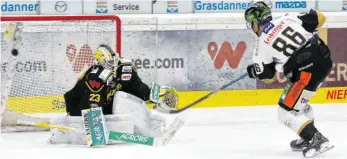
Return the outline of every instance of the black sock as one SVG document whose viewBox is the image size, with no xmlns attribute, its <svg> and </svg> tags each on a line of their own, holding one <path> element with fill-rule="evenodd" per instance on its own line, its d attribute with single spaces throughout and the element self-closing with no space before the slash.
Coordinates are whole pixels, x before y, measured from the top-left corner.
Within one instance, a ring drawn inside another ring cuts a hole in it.
<svg viewBox="0 0 347 159">
<path fill-rule="evenodd" d="M 308 141 L 310 141 L 313 137 L 316 132 L 318 132 L 318 131 L 315 127 L 313 122 L 309 123 L 311 124 L 306 125 L 306 126 L 301 132 L 299 135 L 300 135 L 300 137 Z"/>
</svg>

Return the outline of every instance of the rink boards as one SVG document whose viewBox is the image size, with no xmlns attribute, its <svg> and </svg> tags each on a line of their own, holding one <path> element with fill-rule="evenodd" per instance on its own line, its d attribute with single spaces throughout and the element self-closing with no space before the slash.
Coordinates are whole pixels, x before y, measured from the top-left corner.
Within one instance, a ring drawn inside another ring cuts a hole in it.
<svg viewBox="0 0 347 159">
<path fill-rule="evenodd" d="M 207 99 L 201 103 L 197 104 L 195 108 L 214 108 L 218 107 L 249 106 L 277 105 L 283 89 L 258 89 L 256 90 L 228 90 L 222 91 Z M 21 112 L 26 113 L 44 113 L 61 112 L 65 112 L 65 103 L 62 96 L 34 96 L 30 97 L 15 97 L 9 98 L 8 103 L 8 108 Z M 347 107 L 347 87 L 331 87 L 329 88 L 321 88 L 313 98 L 310 102 L 318 104 L 337 103 L 346 103 Z M 211 91 L 194 91 L 190 92 L 179 92 L 179 106 L 181 107 L 187 105 L 201 97 L 209 93 Z M 26 106 L 17 106 L 23 104 Z"/>
<path fill-rule="evenodd" d="M 247 67 L 252 61 L 252 54 L 255 46 L 254 33 L 245 30 L 244 20 L 241 14 L 233 14 L 236 18 L 230 18 L 231 14 L 219 14 L 217 15 L 177 15 L 173 16 L 149 15 L 134 16 L 128 15 L 122 15 L 122 50 L 126 58 L 133 59 L 134 64 L 138 71 L 139 75 L 145 83 L 149 84 L 153 81 L 175 87 L 179 91 L 179 106 L 187 105 L 215 89 L 244 73 Z M 55 42 L 63 45 L 46 45 L 31 47 L 30 50 L 34 50 L 30 57 L 26 57 L 18 61 L 16 70 L 19 77 L 31 78 L 30 82 L 21 82 L 21 87 L 15 83 L 17 93 L 11 92 L 19 96 L 10 96 L 6 107 L 20 112 L 33 113 L 65 112 L 65 104 L 62 94 L 73 86 L 79 76 L 83 71 L 74 69 L 75 67 L 82 68 L 88 64 L 69 61 L 67 46 L 73 46 L 81 50 L 86 46 L 95 49 L 100 40 L 94 38 L 86 44 L 78 43 L 81 37 L 76 35 L 72 36 L 68 39 L 63 38 L 63 34 L 56 34 Z M 328 20 L 327 24 L 319 32 L 321 37 L 330 47 L 334 64 L 333 68 L 325 83 L 310 102 L 315 103 L 347 103 L 347 50 L 345 46 L 347 37 L 346 20 L 347 14 L 326 13 Z M 276 105 L 286 83 L 283 75 L 277 75 L 277 81 L 271 84 L 265 84 L 258 80 L 246 78 L 234 84 L 224 91 L 220 92 L 196 106 L 198 108 L 245 106 Z M 33 59 L 37 60 L 38 53 L 44 63 L 44 67 L 34 65 Z M 1 63 L 4 71 L 7 65 L 5 54 Z M 221 59 L 222 52 L 228 52 L 228 59 Z M 238 58 L 229 55 L 235 55 L 238 50 L 244 53 Z M 37 70 L 25 70 L 26 66 L 33 68 L 42 68 Z M 32 38 L 40 35 L 33 32 L 30 36 Z M 53 37 L 48 33 L 44 33 L 44 37 Z M 51 92 L 51 88 L 61 92 Z M 38 96 L 32 96 L 33 92 Z M 217 54 L 216 49 L 221 52 Z M 37 80 L 38 76 L 42 79 Z M 46 83 L 37 83 L 42 81 Z M 65 76 L 61 75 L 62 71 Z"/>
</svg>

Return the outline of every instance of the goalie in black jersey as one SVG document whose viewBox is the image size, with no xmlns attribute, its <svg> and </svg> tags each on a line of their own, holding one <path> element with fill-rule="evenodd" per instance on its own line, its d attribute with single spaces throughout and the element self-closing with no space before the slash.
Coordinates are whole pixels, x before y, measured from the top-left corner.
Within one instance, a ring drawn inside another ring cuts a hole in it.
<svg viewBox="0 0 347 159">
<path fill-rule="evenodd" d="M 90 108 L 91 107 L 102 107 L 104 115 L 112 113 L 112 107 L 113 97 L 116 91 L 123 91 L 134 95 L 144 100 L 148 100 L 150 95 L 150 89 L 147 84 L 143 83 L 137 73 L 136 68 L 132 64 L 130 60 L 120 58 L 118 54 L 113 52 L 111 48 L 107 45 L 101 45 L 96 49 L 94 57 L 96 64 L 90 67 L 78 80 L 75 86 L 69 91 L 64 94 L 66 105 L 66 109 L 67 113 L 71 116 L 81 116 L 81 110 Z"/>
<path fill-rule="evenodd" d="M 145 101 L 148 101 L 152 103 L 157 103 L 158 99 L 152 99 L 151 90 L 147 84 L 143 83 L 131 61 L 131 60 L 120 58 L 119 54 L 114 52 L 108 45 L 100 45 L 96 50 L 94 55 L 95 65 L 91 66 L 78 80 L 75 86 L 69 91 L 64 94 L 67 113 L 71 116 L 81 116 L 81 110 L 93 107 L 102 107 L 104 115 L 112 114 L 113 108 L 113 99 L 115 92 L 122 91 L 133 95 Z M 167 100 L 173 96 L 177 98 L 175 89 L 167 86 L 161 86 L 161 98 L 167 97 L 165 102 L 173 100 Z M 174 108 L 177 103 L 175 101 L 171 103 L 166 103 L 170 108 Z"/>
<path fill-rule="evenodd" d="M 166 131 L 166 118 L 158 114 L 152 114 L 148 107 L 147 103 L 155 104 L 160 103 L 160 106 L 168 108 L 175 108 L 177 104 L 178 98 L 176 91 L 174 88 L 153 83 L 151 89 L 147 84 L 143 83 L 131 61 L 126 59 L 120 58 L 108 45 L 100 45 L 96 50 L 94 56 L 95 64 L 88 69 L 78 80 L 74 87 L 64 94 L 66 105 L 66 111 L 68 115 L 60 118 L 52 119 L 49 123 L 56 125 L 75 128 L 79 130 L 84 129 L 81 110 L 97 107 L 101 107 L 103 112 L 108 130 L 132 134 L 151 136 L 162 136 Z M 64 132 L 55 129 L 51 129 L 51 136 L 48 143 L 57 144 L 76 144 L 83 145 L 87 144 L 85 133 L 75 132 Z M 170 127 L 170 131 L 177 131 L 183 121 L 177 119 Z M 109 144 L 117 143 L 117 141 L 111 141 Z"/>
</svg>

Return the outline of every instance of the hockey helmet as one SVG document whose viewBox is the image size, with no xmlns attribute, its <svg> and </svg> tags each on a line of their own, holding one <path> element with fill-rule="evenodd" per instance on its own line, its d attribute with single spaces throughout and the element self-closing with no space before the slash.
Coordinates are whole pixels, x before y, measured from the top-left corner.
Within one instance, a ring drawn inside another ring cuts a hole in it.
<svg viewBox="0 0 347 159">
<path fill-rule="evenodd" d="M 270 7 L 269 7 L 265 2 L 261 1 L 255 3 L 246 10 L 244 15 L 247 23 L 247 27 L 249 28 L 253 28 L 254 23 L 254 21 L 258 28 L 262 25 L 272 20 L 272 16 Z"/>
<path fill-rule="evenodd" d="M 96 63 L 104 67 L 104 68 L 111 69 L 116 69 L 120 58 L 119 59 L 119 54 L 114 52 L 113 51 L 110 46 L 102 44 L 96 50 L 94 55 L 94 59 Z"/>
</svg>

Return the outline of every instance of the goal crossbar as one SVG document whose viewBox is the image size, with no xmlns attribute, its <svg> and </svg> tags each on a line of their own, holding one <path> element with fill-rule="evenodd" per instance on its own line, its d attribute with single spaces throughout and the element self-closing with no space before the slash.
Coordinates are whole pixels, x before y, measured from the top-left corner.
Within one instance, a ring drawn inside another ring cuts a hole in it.
<svg viewBox="0 0 347 159">
<path fill-rule="evenodd" d="M 116 50 L 121 56 L 121 28 L 121 21 L 119 17 L 115 15 L 63 15 L 59 16 L 45 15 L 27 15 L 23 16 L 2 16 L 0 17 L 1 21 L 89 21 L 108 20 L 114 20 L 116 24 L 116 32 L 115 30 L 116 36 Z"/>
</svg>

